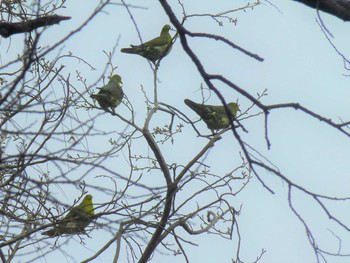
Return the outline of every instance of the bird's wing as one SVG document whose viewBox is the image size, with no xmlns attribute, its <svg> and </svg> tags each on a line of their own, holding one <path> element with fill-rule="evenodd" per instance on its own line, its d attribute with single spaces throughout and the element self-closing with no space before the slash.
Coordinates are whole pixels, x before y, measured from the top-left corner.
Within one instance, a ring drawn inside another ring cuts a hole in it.
<svg viewBox="0 0 350 263">
<path fill-rule="evenodd" d="M 163 36 L 159 36 L 151 40 L 144 43 L 143 46 L 150 47 L 157 47 L 164 46 L 169 44 L 169 42 L 167 38 Z"/>
</svg>

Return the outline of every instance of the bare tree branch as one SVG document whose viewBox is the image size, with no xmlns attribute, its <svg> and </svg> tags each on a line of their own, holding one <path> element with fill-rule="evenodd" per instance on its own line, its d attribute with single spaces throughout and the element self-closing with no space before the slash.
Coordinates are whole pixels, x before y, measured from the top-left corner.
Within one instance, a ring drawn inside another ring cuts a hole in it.
<svg viewBox="0 0 350 263">
<path fill-rule="evenodd" d="M 46 16 L 40 17 L 36 19 L 13 23 L 4 22 L 0 22 L 0 35 L 6 38 L 7 38 L 15 34 L 22 33 L 26 33 L 38 28 L 52 25 L 57 24 L 62 21 L 65 20 L 69 20 L 71 17 L 55 15 L 50 15 Z"/>
<path fill-rule="evenodd" d="M 294 0 L 292 1 L 299 2 L 308 6 L 315 9 L 320 10 L 335 16 L 345 21 L 350 21 L 350 2 L 347 0 Z"/>
</svg>

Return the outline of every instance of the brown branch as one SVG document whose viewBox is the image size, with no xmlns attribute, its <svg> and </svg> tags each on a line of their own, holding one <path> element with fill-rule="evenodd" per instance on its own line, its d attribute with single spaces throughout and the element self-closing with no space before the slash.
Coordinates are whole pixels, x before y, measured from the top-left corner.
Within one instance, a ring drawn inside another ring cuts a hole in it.
<svg viewBox="0 0 350 263">
<path fill-rule="evenodd" d="M 333 1 L 327 0 L 297 0 L 299 1 L 293 0 L 295 1 L 306 5 L 312 8 L 314 8 L 335 16 L 343 20 L 344 21 L 350 21 L 350 2 L 347 0 L 331 0 Z"/>
<path fill-rule="evenodd" d="M 247 55 L 255 59 L 260 62 L 264 62 L 264 58 L 260 57 L 260 56 L 249 51 L 235 44 L 229 40 L 221 36 L 217 35 L 210 34 L 206 33 L 193 33 L 185 29 L 185 34 L 186 34 L 192 37 L 203 37 L 213 39 L 219 41 L 221 41 L 225 43 L 233 48 L 238 50 Z"/>
<path fill-rule="evenodd" d="M 147 262 L 158 245 L 160 241 L 160 237 L 165 228 L 167 221 L 168 221 L 171 210 L 174 194 L 177 188 L 176 184 L 172 182 L 170 173 L 163 156 L 152 136 L 149 132 L 147 126 L 145 125 L 143 132 L 144 137 L 148 143 L 154 154 L 160 166 L 167 183 L 167 191 L 164 208 L 160 222 L 159 222 L 155 231 L 152 236 L 139 261 L 139 263 L 145 263 Z"/>
<path fill-rule="evenodd" d="M 266 114 L 270 112 L 271 110 L 276 109 L 288 108 L 292 108 L 296 110 L 299 110 L 312 117 L 319 120 L 319 121 L 323 122 L 336 129 L 348 137 L 350 137 L 350 133 L 349 132 L 345 130 L 344 125 L 343 123 L 336 123 L 330 119 L 322 116 L 301 105 L 298 103 L 280 103 L 282 104 L 265 105 L 264 104 L 262 109 L 263 109 L 265 113 Z"/>
<path fill-rule="evenodd" d="M 55 15 L 51 15 L 49 16 L 39 17 L 39 18 L 22 22 L 10 23 L 4 22 L 0 22 L 0 35 L 6 38 L 9 37 L 14 34 L 23 33 L 29 32 L 40 27 L 49 26 L 54 24 L 58 24 L 61 21 L 70 19 L 71 17 Z"/>
<path fill-rule="evenodd" d="M 3 263 L 7 262 L 6 261 L 5 255 L 4 254 L 0 248 L 0 258 L 2 262 Z"/>
</svg>

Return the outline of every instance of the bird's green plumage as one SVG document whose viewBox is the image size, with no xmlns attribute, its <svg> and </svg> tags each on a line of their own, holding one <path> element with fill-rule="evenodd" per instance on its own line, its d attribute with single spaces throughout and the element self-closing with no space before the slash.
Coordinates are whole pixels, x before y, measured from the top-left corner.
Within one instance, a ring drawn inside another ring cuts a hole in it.
<svg viewBox="0 0 350 263">
<path fill-rule="evenodd" d="M 121 86 L 122 82 L 120 76 L 116 74 L 111 77 L 107 85 L 103 86 L 97 94 L 92 94 L 91 97 L 92 98 L 97 100 L 99 104 L 102 109 L 107 110 L 110 108 L 113 110 L 120 104 L 124 96 L 124 93 Z"/>
<path fill-rule="evenodd" d="M 42 235 L 46 235 L 51 237 L 58 236 L 65 234 L 75 234 L 83 232 L 86 227 L 90 224 L 94 217 L 94 210 L 92 202 L 92 195 L 88 194 L 84 198 L 80 204 L 72 208 L 69 212 L 54 228 L 49 230 L 42 233 Z"/>
<path fill-rule="evenodd" d="M 207 125 L 208 129 L 214 130 L 226 128 L 230 126 L 230 122 L 229 117 L 228 117 L 224 106 L 223 105 L 219 106 L 200 104 L 194 102 L 188 99 L 185 99 L 184 101 L 186 105 L 187 105 L 200 116 Z M 238 104 L 233 102 L 227 104 L 227 106 L 232 114 L 233 117 L 235 117 L 237 113 L 238 109 Z"/>
<path fill-rule="evenodd" d="M 165 25 L 162 29 L 160 36 L 157 37 L 140 45 L 131 45 L 131 48 L 123 48 L 122 47 L 121 52 L 133 54 L 137 54 L 153 62 L 154 63 L 165 56 L 170 52 L 171 48 L 171 42 L 172 38 L 170 34 L 169 35 L 170 25 Z"/>
</svg>

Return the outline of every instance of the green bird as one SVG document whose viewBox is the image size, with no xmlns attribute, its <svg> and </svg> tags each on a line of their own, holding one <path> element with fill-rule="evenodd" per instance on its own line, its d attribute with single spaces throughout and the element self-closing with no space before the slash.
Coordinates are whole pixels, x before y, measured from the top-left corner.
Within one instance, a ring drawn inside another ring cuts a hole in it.
<svg viewBox="0 0 350 263">
<path fill-rule="evenodd" d="M 122 82 L 121 78 L 119 75 L 115 74 L 110 79 L 107 85 L 106 85 L 101 88 L 97 88 L 101 90 L 96 94 L 92 94 L 90 97 L 95 100 L 99 103 L 100 107 L 106 111 L 110 108 L 114 111 L 116 107 L 120 104 L 124 96 L 124 93 L 121 86 Z"/>
<path fill-rule="evenodd" d="M 92 202 L 92 194 L 87 194 L 84 198 L 80 204 L 72 208 L 69 212 L 54 228 L 44 232 L 42 232 L 42 235 L 46 235 L 52 237 L 59 236 L 63 234 L 76 234 L 84 232 L 84 229 L 90 224 L 94 217 L 94 210 Z"/>
<path fill-rule="evenodd" d="M 172 39 L 171 35 L 169 33 L 170 27 L 171 26 L 166 24 L 162 29 L 160 36 L 153 39 L 140 45 L 131 45 L 131 48 L 123 48 L 122 47 L 121 52 L 133 54 L 137 54 L 151 61 L 155 64 L 157 60 L 161 59 L 169 53 L 171 49 L 172 45 L 171 41 Z"/>
<path fill-rule="evenodd" d="M 200 116 L 207 125 L 208 128 L 212 130 L 224 129 L 230 126 L 230 122 L 229 117 L 228 117 L 224 106 L 223 105 L 219 106 L 200 104 L 194 102 L 188 99 L 184 99 L 184 103 L 188 106 Z M 227 104 L 227 106 L 232 114 L 233 117 L 235 117 L 239 109 L 237 103 L 232 102 Z"/>
</svg>

